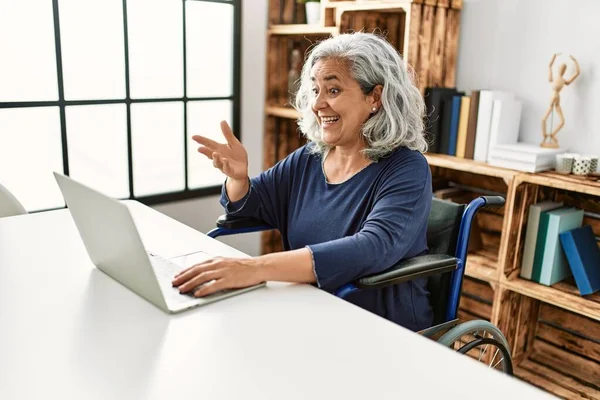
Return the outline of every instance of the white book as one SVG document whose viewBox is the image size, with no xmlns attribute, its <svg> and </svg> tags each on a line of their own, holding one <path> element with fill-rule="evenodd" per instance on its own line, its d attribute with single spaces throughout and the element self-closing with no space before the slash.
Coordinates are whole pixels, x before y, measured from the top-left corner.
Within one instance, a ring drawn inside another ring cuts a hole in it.
<svg viewBox="0 0 600 400">
<path fill-rule="evenodd" d="M 490 152 L 496 145 L 503 144 L 514 144 L 518 142 L 520 124 L 522 109 L 522 102 L 514 99 L 498 99 L 493 101 L 492 117 L 491 121 L 488 154 L 489 158 Z"/>
<path fill-rule="evenodd" d="M 486 162 L 488 156 L 491 124 L 494 100 L 514 99 L 514 94 L 495 90 L 480 90 L 479 100 L 477 122 L 475 137 L 474 153 L 473 160 Z"/>
<path fill-rule="evenodd" d="M 556 202 L 546 201 L 530 205 L 529 209 L 525 241 L 523 251 L 523 256 L 521 266 L 520 275 L 522 278 L 530 280 L 532 276 L 532 272 L 539 224 L 540 216 L 543 211 L 555 209 L 563 206 L 563 202 Z"/>
<path fill-rule="evenodd" d="M 491 158 L 511 160 L 536 164 L 541 163 L 555 162 L 556 156 L 558 154 L 565 153 L 567 150 L 563 148 L 554 149 L 550 148 L 543 148 L 538 145 L 520 142 L 519 143 L 507 144 L 499 144 L 493 147 L 490 151 L 489 157 Z"/>
<path fill-rule="evenodd" d="M 556 163 L 552 161 L 544 163 L 538 163 L 538 164 L 526 162 L 491 157 L 487 162 L 491 165 L 509 169 L 519 170 L 520 171 L 534 173 L 543 171 L 553 169 Z"/>
</svg>

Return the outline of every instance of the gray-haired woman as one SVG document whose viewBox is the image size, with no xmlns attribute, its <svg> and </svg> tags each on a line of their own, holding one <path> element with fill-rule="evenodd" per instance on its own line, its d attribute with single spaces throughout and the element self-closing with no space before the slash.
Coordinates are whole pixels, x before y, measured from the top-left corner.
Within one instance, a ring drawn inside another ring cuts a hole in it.
<svg viewBox="0 0 600 400">
<path fill-rule="evenodd" d="M 247 259 L 217 258 L 191 267 L 176 276 L 172 283 L 184 293 L 193 291 L 196 296 L 205 296 L 219 290 L 249 286 L 264 281 L 278 281 L 312 283 L 329 292 L 364 276 L 384 271 L 400 260 L 427 252 L 426 228 L 432 197 L 430 169 L 422 153 L 427 147 L 423 134 L 424 102 L 397 51 L 384 39 L 369 33 L 342 34 L 321 42 L 312 49 L 303 67 L 295 106 L 302 114 L 299 125 L 309 143 L 250 181 L 248 174 L 247 153 L 225 122 L 220 125 L 228 144 L 220 144 L 201 136 L 193 136 L 200 145 L 198 151 L 213 160 L 213 164 L 228 177 L 223 187 L 221 202 L 229 214 L 259 218 L 281 231 L 285 251 Z M 418 330 L 431 326 L 432 315 L 425 278 L 383 289 L 358 292 L 349 295 L 348 301 L 411 329 Z"/>
</svg>

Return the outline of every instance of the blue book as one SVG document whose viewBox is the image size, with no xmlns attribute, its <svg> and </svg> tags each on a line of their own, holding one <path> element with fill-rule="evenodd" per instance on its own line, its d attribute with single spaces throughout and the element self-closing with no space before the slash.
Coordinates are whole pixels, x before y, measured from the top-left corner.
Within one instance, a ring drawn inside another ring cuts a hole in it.
<svg viewBox="0 0 600 400">
<path fill-rule="evenodd" d="M 564 232 L 559 235 L 561 242 L 564 251 L 579 290 L 582 295 L 588 295 L 600 290 L 600 250 L 598 247 L 594 233 L 590 225 L 587 225 L 582 227 Z"/>
<path fill-rule="evenodd" d="M 547 212 L 548 218 L 546 238 L 540 274 L 539 283 L 545 285 L 550 286 L 572 275 L 565 256 L 560 244 L 559 234 L 582 226 L 583 216 L 583 210 L 574 208 L 565 207 Z"/>
<path fill-rule="evenodd" d="M 460 117 L 460 112 L 462 96 L 461 95 L 453 96 L 451 106 L 451 113 L 450 128 L 449 137 L 448 154 L 454 156 L 456 155 L 456 150 L 458 133 L 458 129 Z"/>
</svg>

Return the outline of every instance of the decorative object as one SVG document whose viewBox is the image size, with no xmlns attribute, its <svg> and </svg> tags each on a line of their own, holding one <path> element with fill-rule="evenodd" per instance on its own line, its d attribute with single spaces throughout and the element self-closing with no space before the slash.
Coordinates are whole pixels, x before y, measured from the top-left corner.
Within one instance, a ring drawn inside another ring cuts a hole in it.
<svg viewBox="0 0 600 400">
<path fill-rule="evenodd" d="M 301 63 L 302 60 L 300 51 L 297 49 L 293 49 L 291 53 L 290 68 L 288 75 L 288 91 L 289 99 L 288 99 L 290 106 L 294 103 L 299 83 Z"/>
<path fill-rule="evenodd" d="M 566 174 L 570 174 L 571 172 L 574 160 L 574 154 L 568 153 L 562 154 L 556 154 L 556 165 L 555 170 L 560 173 Z"/>
<path fill-rule="evenodd" d="M 572 173 L 575 175 L 588 175 L 590 172 L 591 163 L 591 159 L 588 157 L 578 156 L 580 157 L 575 157 L 572 168 Z"/>
<path fill-rule="evenodd" d="M 599 157 L 596 155 L 586 154 L 583 156 L 590 158 L 591 162 L 590 167 L 590 173 L 594 173 L 597 172 L 598 165 L 598 161 Z"/>
<path fill-rule="evenodd" d="M 321 7 L 320 0 L 298 0 L 298 3 L 305 3 L 305 8 L 307 24 L 312 25 L 319 24 L 320 20 Z"/>
<path fill-rule="evenodd" d="M 548 79 L 551 84 L 553 93 L 548 110 L 542 119 L 542 129 L 543 139 L 540 145 L 541 147 L 558 148 L 558 142 L 556 138 L 557 133 L 564 125 L 565 121 L 560 102 L 560 92 L 564 87 L 565 85 L 569 85 L 579 76 L 580 72 L 579 64 L 573 56 L 570 57 L 574 64 L 575 69 L 575 73 L 570 79 L 565 79 L 564 76 L 567 66 L 563 62 L 558 69 L 558 75 L 554 77 L 552 68 L 556 58 L 561 53 L 555 53 L 552 57 L 549 66 L 549 77 Z M 547 130 L 547 120 L 554 111 L 556 111 L 560 120 L 559 124 L 549 133 Z"/>
</svg>

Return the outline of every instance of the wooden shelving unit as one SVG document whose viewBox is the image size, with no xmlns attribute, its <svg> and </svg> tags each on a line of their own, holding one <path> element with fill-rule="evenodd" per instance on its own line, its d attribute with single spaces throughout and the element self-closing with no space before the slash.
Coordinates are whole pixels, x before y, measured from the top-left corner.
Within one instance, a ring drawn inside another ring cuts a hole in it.
<svg viewBox="0 0 600 400">
<path fill-rule="evenodd" d="M 456 202 L 467 202 L 478 195 L 493 192 L 502 194 L 507 200 L 502 210 L 492 217 L 488 212 L 477 216 L 476 223 L 480 232 L 474 235 L 488 235 L 493 232 L 500 237 L 483 239 L 483 247 L 469 253 L 459 315 L 462 319 L 487 318 L 502 330 L 509 342 L 515 363 L 515 375 L 519 378 L 561 397 L 567 398 L 600 399 L 600 293 L 582 297 L 571 278 L 549 287 L 519 277 L 529 206 L 543 200 L 563 201 L 567 205 L 585 209 L 584 223 L 592 226 L 596 235 L 600 236 L 600 184 L 597 178 L 582 178 L 550 172 L 533 174 L 492 166 L 488 164 L 444 155 L 426 154 L 434 178 L 445 180 L 450 189 L 441 186 L 437 192 Z"/>
</svg>

